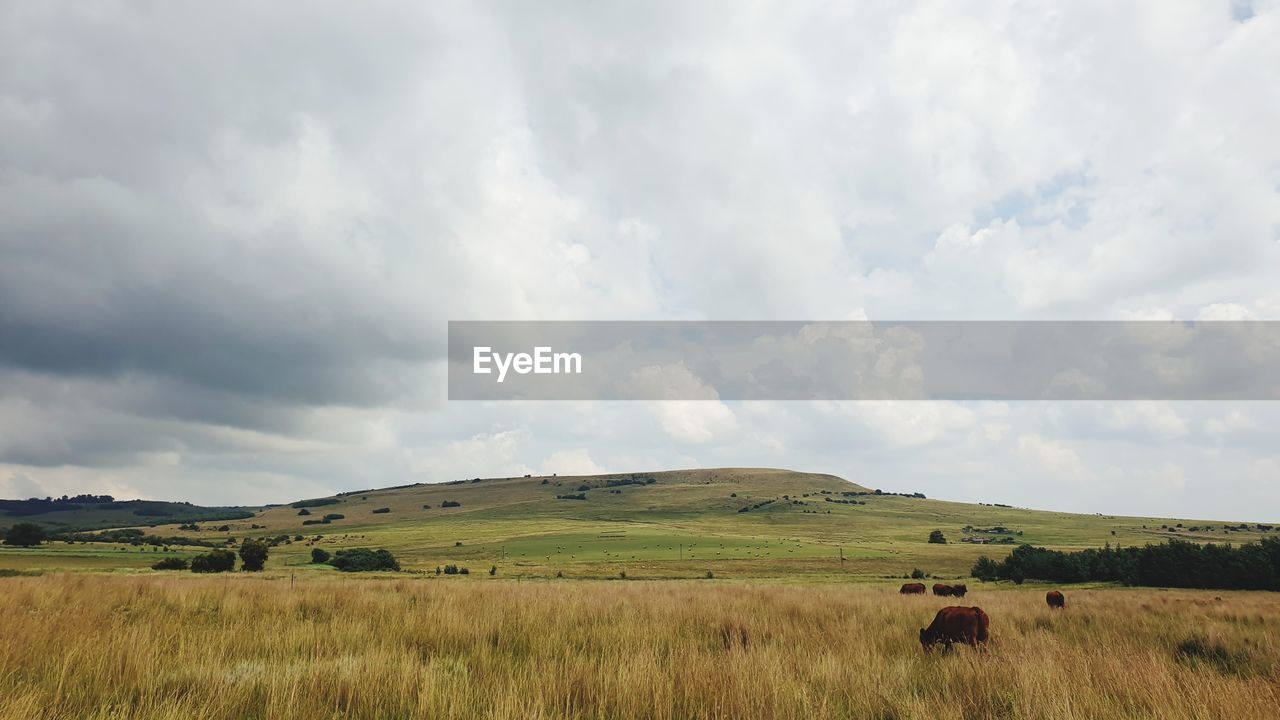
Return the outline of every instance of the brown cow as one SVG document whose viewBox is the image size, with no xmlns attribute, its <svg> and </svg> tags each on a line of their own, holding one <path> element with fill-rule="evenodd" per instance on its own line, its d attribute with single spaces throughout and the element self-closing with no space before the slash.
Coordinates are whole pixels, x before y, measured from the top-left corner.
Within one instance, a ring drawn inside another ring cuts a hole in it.
<svg viewBox="0 0 1280 720">
<path fill-rule="evenodd" d="M 921 628 L 919 637 L 922 647 L 927 651 L 934 645 L 942 642 L 945 651 L 949 651 L 953 643 L 965 643 L 976 648 L 985 644 L 988 638 L 989 618 L 980 607 L 967 607 L 951 606 L 940 609 L 928 628 Z"/>
<path fill-rule="evenodd" d="M 1059 591 L 1053 590 L 1046 593 L 1046 602 L 1051 609 L 1065 609 L 1065 600 L 1064 595 Z"/>
<path fill-rule="evenodd" d="M 900 594 L 906 595 L 907 594 L 926 594 L 926 589 L 924 583 L 908 583 L 903 585 L 900 590 Z"/>
<path fill-rule="evenodd" d="M 939 583 L 933 585 L 932 590 L 934 595 L 947 597 L 951 596 L 958 597 L 964 597 L 967 592 L 967 586 L 963 584 L 950 585 Z"/>
</svg>

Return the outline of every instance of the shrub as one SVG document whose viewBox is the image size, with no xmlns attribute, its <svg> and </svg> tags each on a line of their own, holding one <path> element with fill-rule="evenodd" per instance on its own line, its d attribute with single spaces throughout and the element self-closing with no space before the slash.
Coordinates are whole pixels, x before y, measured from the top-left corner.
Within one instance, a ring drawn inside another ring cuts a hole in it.
<svg viewBox="0 0 1280 720">
<path fill-rule="evenodd" d="M 926 573 L 918 568 L 914 568 L 910 576 L 913 579 L 923 579 L 927 577 Z"/>
<path fill-rule="evenodd" d="M 461 507 L 461 502 L 446 500 L 441 503 L 441 508 L 446 508 Z"/>
<path fill-rule="evenodd" d="M 332 566 L 344 572 L 381 571 L 400 571 L 400 565 L 391 553 L 385 549 L 354 548 L 337 551 L 330 562 Z"/>
<path fill-rule="evenodd" d="M 308 516 L 312 514 L 310 510 L 306 508 L 301 508 L 297 514 L 299 516 Z"/>
<path fill-rule="evenodd" d="M 219 549 L 211 552 L 193 557 L 190 562 L 190 570 L 195 573 L 217 573 L 230 571 L 234 569 L 236 556 L 231 550 Z"/>
<path fill-rule="evenodd" d="M 332 513 L 324 515 L 323 519 L 326 523 L 334 520 L 338 520 L 345 519 L 345 515 L 337 513 Z"/>
<path fill-rule="evenodd" d="M 391 509 L 388 507 L 381 508 L 377 508 L 372 511 L 373 514 L 383 514 L 390 513 Z"/>
<path fill-rule="evenodd" d="M 35 523 L 17 523 L 8 529 L 4 534 L 4 545 L 27 547 L 37 546 L 47 539 L 47 534 L 41 526 Z"/>
<path fill-rule="evenodd" d="M 172 557 L 162 559 L 151 566 L 152 570 L 187 570 L 189 566 L 188 562 L 185 558 Z"/>
<path fill-rule="evenodd" d="M 496 566 L 491 566 L 489 573 L 490 576 L 495 576 L 497 572 L 497 570 Z"/>
<path fill-rule="evenodd" d="M 935 529 L 930 534 L 928 538 L 928 542 L 934 544 L 946 544 L 947 541 L 943 533 L 940 529 Z"/>
<path fill-rule="evenodd" d="M 707 579 L 714 579 L 714 575 L 712 571 L 708 570 L 705 575 L 706 580 Z"/>
<path fill-rule="evenodd" d="M 317 564 L 323 564 L 328 563 L 331 557 L 327 551 L 321 548 L 313 548 L 311 551 L 311 562 Z"/>
<path fill-rule="evenodd" d="M 242 570 L 253 572 L 262 571 L 268 558 L 269 552 L 267 544 L 259 540 L 247 539 L 240 545 L 239 554 L 242 561 Z"/>
<path fill-rule="evenodd" d="M 290 507 L 297 508 L 302 508 L 323 506 L 335 504 L 341 501 L 337 498 L 321 498 L 319 499 L 315 499 L 303 500 L 292 503 Z"/>
<path fill-rule="evenodd" d="M 628 577 L 624 569 L 623 571 L 620 571 L 619 576 L 619 578 L 624 580 Z"/>
</svg>

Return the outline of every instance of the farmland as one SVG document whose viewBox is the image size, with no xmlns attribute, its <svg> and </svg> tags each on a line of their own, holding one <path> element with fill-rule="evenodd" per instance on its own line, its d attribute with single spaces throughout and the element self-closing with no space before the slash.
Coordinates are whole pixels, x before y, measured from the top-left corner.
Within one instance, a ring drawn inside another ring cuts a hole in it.
<svg viewBox="0 0 1280 720">
<path fill-rule="evenodd" d="M 331 551 L 346 547 L 385 547 L 393 552 L 407 571 L 429 572 L 446 563 L 497 570 L 500 577 L 543 577 L 608 578 L 623 572 L 640 579 L 697 578 L 710 571 L 722 578 L 831 579 L 862 581 L 901 576 L 917 568 L 939 577 L 965 577 L 980 554 L 1000 558 L 1017 542 L 1064 549 L 1143 544 L 1177 538 L 1206 542 L 1247 542 L 1268 534 L 1258 526 L 1208 520 L 1139 518 L 1062 513 L 911 497 L 911 493 L 875 495 L 873 489 L 834 476 L 781 470 L 728 468 L 593 476 L 473 479 L 449 484 L 424 484 L 347 493 L 304 508 L 287 505 L 265 508 L 244 519 L 200 523 L 194 532 L 177 523 L 145 528 L 148 533 L 219 543 L 251 537 L 286 537 L 272 552 L 267 569 L 327 573 L 331 568 L 310 565 L 310 550 L 316 546 Z M 0 568 L 58 571 L 138 570 L 155 562 L 162 548 L 121 544 L 55 542 L 35 549 L 0 548 Z M 941 529 L 950 542 L 937 545 L 926 541 L 932 529 Z M 981 545 L 959 542 L 966 537 L 1010 543 Z M 173 546 L 169 554 L 192 555 L 201 549 Z M 971 532 L 992 527 L 1007 530 L 1007 535 Z M 580 494 L 586 500 L 563 500 L 556 496 Z"/>
<path fill-rule="evenodd" d="M 1044 603 L 1045 584 L 982 583 L 967 576 L 978 555 L 1002 557 L 1019 542 L 1066 550 L 1182 540 L 1242 543 L 1274 533 L 1273 526 L 1219 521 L 1080 515 L 890 494 L 832 476 L 765 469 L 719 469 L 578 477 L 495 478 L 360 491 L 255 510 L 252 517 L 139 528 L 145 533 L 233 548 L 251 537 L 273 541 L 265 572 L 206 576 L 149 569 L 159 558 L 190 557 L 209 548 L 174 543 L 54 541 L 34 547 L 0 547 L 0 718 L 610 718 L 1109 718 L 1253 717 L 1280 701 L 1280 593 L 1066 585 L 1067 610 L 1052 612 Z M 915 570 L 937 579 L 965 578 L 971 593 L 958 604 L 982 606 L 993 620 L 986 650 L 922 653 L 916 634 L 948 599 L 897 594 L 903 577 Z M 351 575 L 312 561 L 311 552 L 363 547 L 391 549 L 403 571 Z M 439 574 L 441 565 L 471 569 L 468 575 Z M 933 530 L 941 530 L 947 543 L 928 542 Z"/>
<path fill-rule="evenodd" d="M 915 636 L 945 598 L 898 596 L 894 584 L 783 584 L 766 581 L 596 581 L 413 577 L 354 578 L 312 575 L 293 581 L 284 573 L 222 577 L 78 574 L 0 578 L 0 612 L 7 618 L 0 653 L 0 718 L 389 718 L 393 717 L 764 718 L 1110 718 L 1261 717 L 1280 700 L 1280 595 L 1265 593 L 1069 588 L 1066 611 L 1048 610 L 1041 587 L 977 587 L 964 603 L 982 605 L 993 618 L 989 649 L 923 654 Z"/>
</svg>

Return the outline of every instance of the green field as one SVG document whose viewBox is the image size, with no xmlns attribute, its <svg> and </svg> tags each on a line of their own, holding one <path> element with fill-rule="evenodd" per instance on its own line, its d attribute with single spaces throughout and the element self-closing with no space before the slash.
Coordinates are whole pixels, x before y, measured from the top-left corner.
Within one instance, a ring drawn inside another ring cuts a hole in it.
<svg viewBox="0 0 1280 720">
<path fill-rule="evenodd" d="M 1174 537 L 1202 542 L 1248 542 L 1266 534 L 1255 524 L 1243 531 L 1233 522 L 1072 514 L 952 502 L 886 494 L 845 495 L 870 491 L 835 476 L 768 469 L 709 469 L 575 477 L 494 478 L 450 484 L 427 484 L 343 494 L 334 503 L 309 508 L 310 516 L 291 506 L 269 507 L 244 520 L 203 522 L 199 531 L 179 530 L 178 523 L 148 528 L 149 533 L 221 542 L 231 538 L 289 536 L 289 541 L 273 548 L 267 570 L 326 573 L 333 569 L 309 563 L 311 548 L 384 547 L 394 552 L 406 572 L 433 572 L 438 565 L 457 564 L 482 573 L 495 566 L 502 577 L 611 577 L 622 573 L 639 578 L 726 577 L 884 578 L 901 576 L 917 568 L 940 577 L 964 577 L 979 555 L 1003 557 L 1014 544 L 979 545 L 959 542 L 967 535 L 1064 549 L 1154 543 Z M 156 547 L 55 542 L 35 549 L 0 548 L 0 568 L 27 570 L 138 570 L 167 555 Z M 966 533 L 965 528 L 1006 528 L 1012 535 Z M 926 540 L 933 529 L 941 529 L 950 542 L 933 545 Z M 326 524 L 303 525 L 332 512 L 345 516 Z M 174 546 L 168 554 L 194 555 L 203 549 Z M 555 499 L 582 492 L 586 500 Z M 442 508 L 444 501 L 461 503 L 459 507 Z"/>
</svg>

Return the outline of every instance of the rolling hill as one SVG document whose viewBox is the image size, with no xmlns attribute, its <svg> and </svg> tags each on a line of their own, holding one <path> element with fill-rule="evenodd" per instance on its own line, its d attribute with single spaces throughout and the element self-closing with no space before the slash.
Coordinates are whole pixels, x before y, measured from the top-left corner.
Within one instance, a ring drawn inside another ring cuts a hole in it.
<svg viewBox="0 0 1280 720">
<path fill-rule="evenodd" d="M 0 531 L 22 521 L 40 524 L 51 532 L 74 532 L 126 526 L 152 526 L 179 522 L 183 523 L 252 518 L 258 507 L 203 507 L 184 502 L 172 502 L 145 500 L 117 500 L 111 496 L 93 495 L 82 495 L 73 497 L 15 500 L 0 500 Z"/>
<path fill-rule="evenodd" d="M 246 518 L 201 524 L 197 531 L 178 527 L 189 519 L 147 530 L 161 536 L 182 535 L 215 542 L 252 537 L 277 538 L 268 568 L 332 572 L 309 563 L 311 548 L 384 547 L 395 553 L 406 570 L 433 572 L 438 565 L 453 564 L 519 576 L 585 576 L 695 577 L 712 571 L 716 576 L 808 576 L 898 577 L 916 568 L 942 576 L 964 576 L 980 554 L 1000 557 L 1018 543 L 1070 548 L 1144 544 L 1174 537 L 1200 541 L 1245 543 L 1273 530 L 1267 525 L 1074 514 L 935 500 L 911 493 L 885 493 L 829 475 L 759 468 L 723 468 L 565 477 L 478 478 L 441 484 L 420 484 L 352 492 L 261 509 Z M 54 544 L 34 551 L 0 551 L 0 566 L 43 568 L 140 568 L 154 562 L 157 547 Z M 927 542 L 934 529 L 944 531 L 946 545 Z"/>
</svg>

